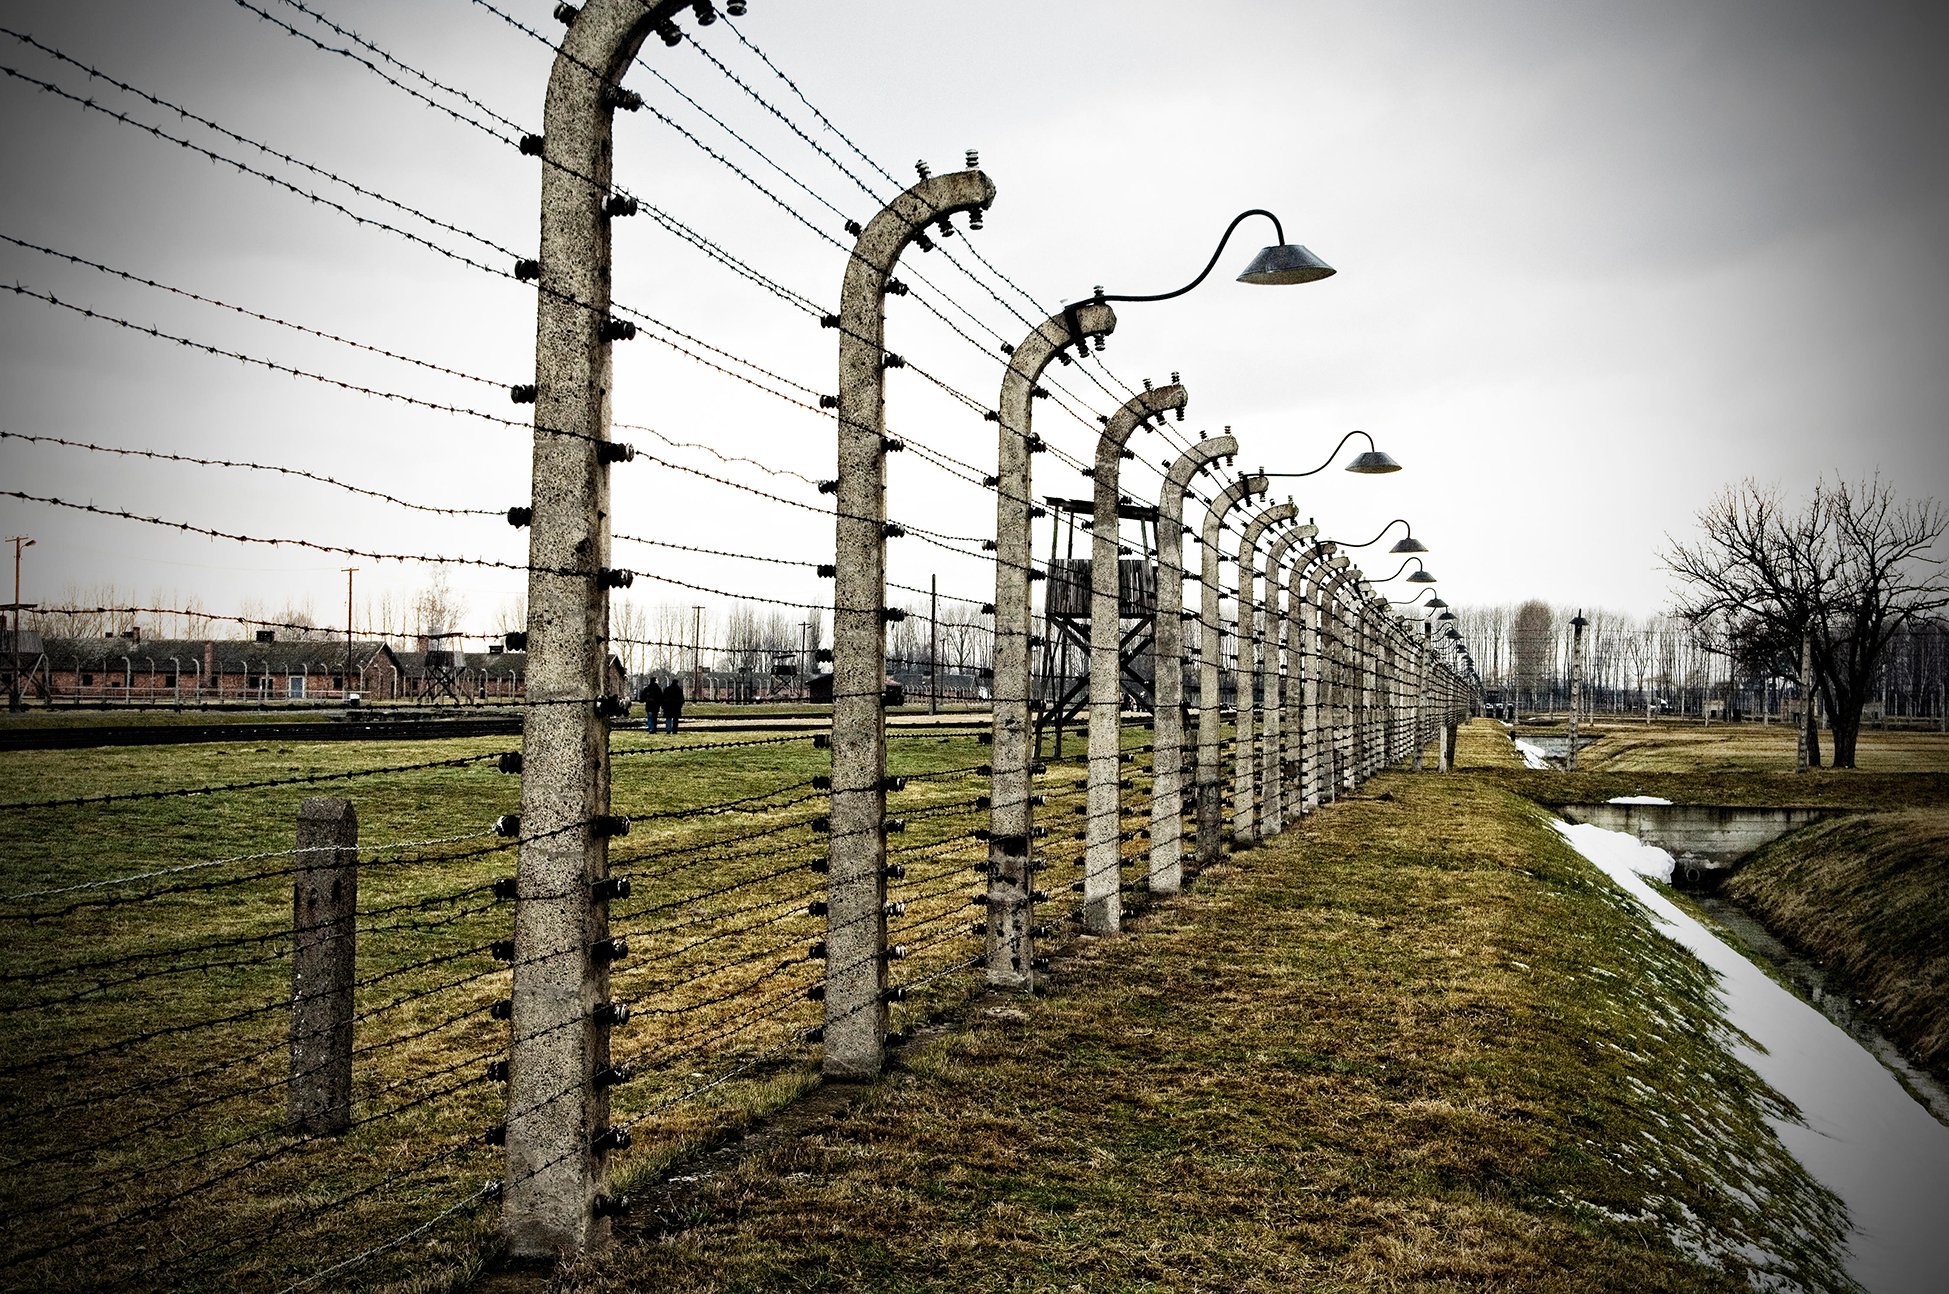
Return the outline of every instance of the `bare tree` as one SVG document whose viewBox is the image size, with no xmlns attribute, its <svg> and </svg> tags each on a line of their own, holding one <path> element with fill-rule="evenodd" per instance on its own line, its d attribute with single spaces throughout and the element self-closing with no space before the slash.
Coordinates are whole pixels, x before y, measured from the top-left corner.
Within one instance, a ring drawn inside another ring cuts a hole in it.
<svg viewBox="0 0 1949 1294">
<path fill-rule="evenodd" d="M 1830 716 L 1835 766 L 1853 768 L 1862 709 L 1873 695 L 1887 646 L 1906 627 L 1949 605 L 1949 583 L 1930 551 L 1949 521 L 1939 501 L 1898 501 L 1891 485 L 1877 478 L 1858 484 L 1818 482 L 1805 508 L 1793 513 L 1774 490 L 1749 480 L 1723 491 L 1697 515 L 1702 537 L 1692 545 L 1672 541 L 1664 565 L 1687 586 L 1675 602 L 1674 613 L 1695 624 L 1720 617 L 1733 653 L 1751 672 L 1764 671 L 1798 679 L 1805 699 L 1817 688 Z M 1799 679 L 1799 648 L 1803 633 L 1811 641 L 1814 679 Z"/>
<path fill-rule="evenodd" d="M 1544 683 L 1549 678 L 1555 652 L 1554 627 L 1555 616 L 1549 604 L 1533 598 L 1519 606 L 1511 619 L 1509 634 L 1515 685 L 1530 697 L 1533 707 Z"/>
</svg>

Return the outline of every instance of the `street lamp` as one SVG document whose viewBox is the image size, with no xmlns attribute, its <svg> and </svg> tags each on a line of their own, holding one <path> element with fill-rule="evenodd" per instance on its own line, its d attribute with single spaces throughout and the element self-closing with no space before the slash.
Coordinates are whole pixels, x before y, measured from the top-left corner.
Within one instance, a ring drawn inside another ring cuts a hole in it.
<svg viewBox="0 0 1949 1294">
<path fill-rule="evenodd" d="M 1420 584 L 1432 584 L 1437 582 L 1437 577 L 1427 570 L 1418 557 L 1408 557 L 1393 575 L 1370 581 L 1375 584 L 1389 582 L 1400 577 L 1411 563 L 1418 569 L 1406 577 L 1406 582 Z"/>
<path fill-rule="evenodd" d="M 1345 548 L 1360 548 L 1371 546 L 1382 538 L 1392 526 L 1398 524 L 1405 527 L 1407 533 L 1389 549 L 1390 554 L 1399 554 L 1422 553 L 1430 551 L 1427 546 L 1413 537 L 1411 523 L 1400 517 L 1387 523 L 1373 539 L 1360 544 L 1354 544 L 1336 540 L 1334 542 Z"/>
<path fill-rule="evenodd" d="M 1065 306 L 1064 313 L 1069 333 L 1080 355 L 1085 351 L 1086 339 L 1077 316 L 1086 305 L 1103 306 L 1110 302 L 1152 302 L 1173 299 L 1194 289 L 1208 277 L 1237 227 L 1250 216 L 1262 215 L 1273 222 L 1278 243 L 1262 249 L 1236 281 L 1259 285 L 1284 285 L 1311 282 L 1334 275 L 1336 270 L 1303 246 L 1285 243 L 1281 222 L 1269 211 L 1254 208 L 1241 213 L 1231 221 L 1204 269 L 1189 283 L 1173 291 L 1148 295 L 1106 294 L 1099 285 L 1088 300 Z"/>
<path fill-rule="evenodd" d="M 1267 474 L 1276 478 L 1302 478 L 1316 474 L 1330 466 L 1342 447 L 1354 436 L 1359 436 L 1368 442 L 1369 449 L 1355 456 L 1344 470 L 1359 474 L 1387 474 L 1401 470 L 1401 465 L 1389 455 L 1377 449 L 1371 436 L 1363 430 L 1356 429 L 1347 433 L 1324 462 L 1317 468 L 1304 472 Z"/>
</svg>

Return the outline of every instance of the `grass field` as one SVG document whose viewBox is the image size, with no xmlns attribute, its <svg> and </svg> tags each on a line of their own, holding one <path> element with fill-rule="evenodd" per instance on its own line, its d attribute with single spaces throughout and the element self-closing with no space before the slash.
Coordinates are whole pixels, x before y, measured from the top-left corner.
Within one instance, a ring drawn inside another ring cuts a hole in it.
<svg viewBox="0 0 1949 1294">
<path fill-rule="evenodd" d="M 1514 757 L 1500 729 L 1479 723 L 1465 733 L 1462 771 L 1448 778 L 1391 772 L 1232 863 L 1116 937 L 1078 942 L 1047 997 L 973 1010 L 964 1028 L 907 1061 L 850 1109 L 681 1192 L 629 1243 L 566 1274 L 555 1287 L 573 1291 L 940 1291 L 1747 1290 L 1741 1255 L 1771 1253 L 1787 1287 L 1848 1289 L 1833 1260 L 1841 1225 L 1833 1200 L 1804 1177 L 1762 1122 L 1787 1111 L 1720 1048 L 1710 974 L 1636 918 L 1619 892 L 1565 846 L 1534 805 L 1499 783 Z"/>
<path fill-rule="evenodd" d="M 480 1133 L 504 1117 L 503 1089 L 486 1078 L 486 1062 L 506 1056 L 507 1027 L 487 1015 L 511 980 L 489 946 L 511 934 L 511 907 L 492 898 L 492 881 L 513 873 L 514 851 L 489 832 L 496 815 L 518 810 L 518 779 L 494 771 L 512 737 L 417 743 L 254 743 L 11 753 L 0 769 L 0 909 L 11 956 L 0 981 L 6 1218 L 0 1241 L 0 1284 L 41 1288 L 275 1288 L 470 1199 L 501 1167 Z M 613 737 L 613 807 L 636 823 L 611 849 L 611 874 L 632 878 L 633 898 L 612 904 L 612 928 L 632 946 L 612 983 L 637 1014 L 613 1045 L 637 1076 L 612 1096 L 617 1121 L 649 1117 L 615 1167 L 619 1180 L 651 1173 L 687 1148 L 789 1098 L 812 1081 L 815 1049 L 798 1041 L 822 1009 L 805 995 L 822 973 L 807 951 L 824 929 L 806 905 L 823 895 L 824 839 L 807 826 L 826 806 L 810 780 L 830 766 L 809 735 L 652 736 L 620 726 Z M 352 798 L 365 845 L 411 842 L 369 852 L 361 862 L 354 1131 L 342 1139 L 299 1139 L 282 1134 L 291 860 L 289 851 L 299 802 L 316 793 Z M 896 1011 L 896 1028 L 968 993 L 971 975 L 934 976 L 980 951 L 969 900 L 986 846 L 972 838 L 987 749 L 969 733 L 894 735 L 890 768 L 910 780 L 889 805 L 908 825 L 889 850 L 909 870 L 890 895 L 908 906 L 890 933 L 913 954 L 894 968 L 896 982 L 928 982 Z M 427 1237 L 362 1267 L 361 1281 L 470 1270 L 489 1248 L 493 1210 L 465 1207 Z M 1052 833 L 1051 918 L 1069 906 L 1076 768 L 1055 763 L 1046 777 Z M 41 801 L 173 791 L 290 778 L 322 778 L 308 784 L 63 806 Z M 94 883 L 227 859 L 240 861 L 118 885 Z"/>
</svg>

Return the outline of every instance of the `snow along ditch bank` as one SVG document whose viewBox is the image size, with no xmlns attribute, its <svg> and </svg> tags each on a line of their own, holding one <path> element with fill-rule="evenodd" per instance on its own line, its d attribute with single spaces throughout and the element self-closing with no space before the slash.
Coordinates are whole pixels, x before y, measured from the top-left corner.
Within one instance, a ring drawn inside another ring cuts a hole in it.
<svg viewBox="0 0 1949 1294">
<path fill-rule="evenodd" d="M 1949 1286 L 1949 1129 L 1932 1117 L 1870 1053 L 1817 1010 L 1784 988 L 1650 885 L 1649 879 L 1669 883 L 1674 862 L 1668 853 L 1622 833 L 1552 821 L 1574 849 L 1642 904 L 1652 927 L 1692 953 L 1718 976 L 1724 1016 L 1733 1031 L 1724 1041 L 1733 1056 L 1799 1109 L 1800 1122 L 1765 1116 L 1778 1139 L 1814 1179 L 1840 1198 L 1853 1224 L 1845 1270 L 1871 1294 L 1938 1294 Z"/>
</svg>

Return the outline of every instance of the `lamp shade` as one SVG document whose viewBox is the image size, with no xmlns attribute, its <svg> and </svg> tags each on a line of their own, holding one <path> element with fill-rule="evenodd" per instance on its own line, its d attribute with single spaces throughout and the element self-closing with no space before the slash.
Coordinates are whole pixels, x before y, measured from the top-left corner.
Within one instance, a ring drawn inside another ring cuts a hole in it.
<svg viewBox="0 0 1949 1294">
<path fill-rule="evenodd" d="M 1400 471 L 1402 466 L 1385 453 L 1377 450 L 1370 450 L 1357 455 L 1348 465 L 1345 470 L 1349 472 L 1364 474 L 1384 474 Z"/>
<path fill-rule="evenodd" d="M 1399 540 L 1389 551 L 1394 554 L 1420 553 L 1429 552 L 1427 546 L 1410 535 Z"/>
<path fill-rule="evenodd" d="M 1429 600 L 1425 605 L 1432 609 L 1438 609 L 1445 608 L 1449 605 L 1444 600 L 1437 596 Z"/>
<path fill-rule="evenodd" d="M 1311 282 L 1333 275 L 1337 271 L 1303 246 L 1290 244 L 1264 247 L 1236 281 L 1264 285 L 1279 285 Z"/>
<path fill-rule="evenodd" d="M 1407 583 L 1430 584 L 1437 582 L 1437 578 L 1425 569 L 1421 569 L 1406 577 Z"/>
</svg>

